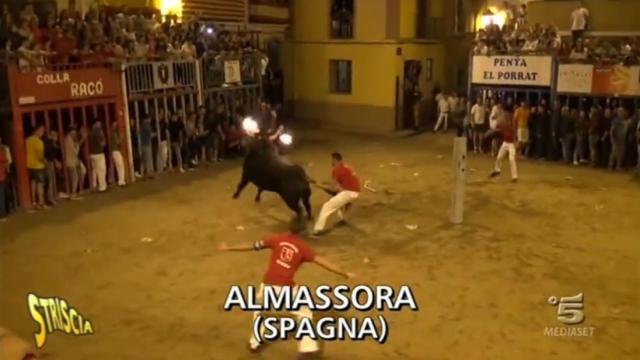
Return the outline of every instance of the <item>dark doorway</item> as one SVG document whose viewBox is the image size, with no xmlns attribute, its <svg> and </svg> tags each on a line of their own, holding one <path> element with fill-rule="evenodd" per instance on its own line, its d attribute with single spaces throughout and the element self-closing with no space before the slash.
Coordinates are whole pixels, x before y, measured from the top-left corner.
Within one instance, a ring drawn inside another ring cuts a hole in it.
<svg viewBox="0 0 640 360">
<path fill-rule="evenodd" d="M 407 60 L 404 64 L 404 77 L 403 100 L 403 105 L 401 129 L 415 129 L 419 127 L 418 121 L 414 109 L 422 97 L 422 94 L 419 88 L 419 81 L 422 68 L 420 61 L 416 60 Z"/>
</svg>

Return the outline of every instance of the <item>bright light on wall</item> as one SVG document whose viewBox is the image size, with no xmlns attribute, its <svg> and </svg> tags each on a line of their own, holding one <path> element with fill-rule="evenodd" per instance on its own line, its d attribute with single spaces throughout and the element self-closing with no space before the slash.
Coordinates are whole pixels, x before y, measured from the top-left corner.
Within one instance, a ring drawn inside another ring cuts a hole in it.
<svg viewBox="0 0 640 360">
<path fill-rule="evenodd" d="M 499 10 L 495 7 L 491 7 L 479 16 L 479 21 L 477 21 L 477 30 L 486 28 L 489 25 L 493 23 L 501 27 L 506 23 L 507 13 L 503 10 Z"/>
<path fill-rule="evenodd" d="M 182 18 L 182 9 L 183 7 L 182 0 L 157 0 L 156 3 L 160 5 L 155 5 L 160 9 L 162 16 L 170 13 L 179 17 L 177 18 Z"/>
</svg>

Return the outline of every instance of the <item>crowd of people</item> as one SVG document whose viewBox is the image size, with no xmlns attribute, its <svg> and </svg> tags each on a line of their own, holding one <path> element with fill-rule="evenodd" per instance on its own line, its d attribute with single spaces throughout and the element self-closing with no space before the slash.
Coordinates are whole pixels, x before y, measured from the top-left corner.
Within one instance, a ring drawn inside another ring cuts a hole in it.
<svg viewBox="0 0 640 360">
<path fill-rule="evenodd" d="M 238 110 L 233 115 L 222 100 L 200 107 L 194 112 L 183 113 L 182 109 L 159 110 L 155 113 L 142 114 L 138 121 L 131 120 L 131 137 L 135 177 L 149 179 L 166 172 L 183 172 L 219 162 L 226 158 L 232 158 L 244 155 L 251 133 L 244 131 L 242 122 L 248 116 L 260 123 L 260 130 L 270 134 L 274 140 L 283 130 L 278 118 L 278 108 L 265 101 L 261 101 L 259 110 L 253 111 Z M 87 120 L 87 128 L 72 122 L 65 127 L 63 140 L 56 128 L 47 129 L 42 123 L 37 123 L 26 139 L 26 166 L 28 170 L 33 210 L 42 210 L 55 206 L 61 199 L 80 200 L 85 193 L 107 191 L 110 185 L 127 186 L 125 156 L 122 152 L 123 132 L 115 121 L 109 124 L 104 119 L 92 118 Z M 16 187 L 16 170 L 12 163 L 10 147 L 4 145 L 0 137 L 0 221 L 5 221 L 11 210 L 17 208 Z M 237 103 L 236 109 L 250 108 L 249 104 Z"/>
<path fill-rule="evenodd" d="M 499 124 L 507 109 L 512 113 L 516 152 L 521 158 L 542 159 L 553 161 L 562 161 L 576 165 L 587 164 L 596 167 L 605 167 L 611 170 L 619 170 L 635 167 L 640 170 L 640 112 L 636 104 L 622 100 L 607 100 L 581 98 L 574 104 L 566 98 L 558 98 L 550 105 L 545 98 L 535 101 L 519 100 L 509 96 L 503 99 L 493 98 L 479 98 L 472 102 L 453 93 L 449 95 L 439 93 L 436 98 L 438 105 L 439 116 L 433 131 L 446 130 L 450 120 L 458 130 L 459 136 L 467 136 L 474 153 L 488 153 L 497 156 L 501 134 Z"/>
<path fill-rule="evenodd" d="M 22 68 L 39 68 L 49 65 L 114 60 L 127 61 L 165 59 L 195 59 L 207 54 L 214 55 L 240 56 L 247 53 L 258 53 L 257 49 L 248 33 L 235 31 L 227 31 L 212 24 L 207 24 L 195 18 L 178 21 L 177 16 L 171 15 L 161 16 L 157 10 L 145 9 L 110 8 L 96 4 L 83 16 L 78 12 L 63 10 L 56 15 L 52 13 L 36 15 L 32 1 L 27 1 L 23 8 L 14 12 L 7 3 L 3 4 L 0 22 L 0 47 L 6 50 L 17 54 Z"/>
<path fill-rule="evenodd" d="M 640 65 L 640 37 L 589 37 L 586 32 L 589 28 L 590 18 L 589 10 L 582 5 L 578 5 L 571 14 L 571 37 L 562 38 L 557 27 L 553 25 L 530 24 L 527 20 L 527 8 L 524 4 L 519 8 L 514 9 L 506 0 L 504 5 L 507 14 L 505 22 L 502 27 L 492 22 L 476 33 L 473 50 L 475 55 L 490 55 L 532 53 L 548 53 L 557 55 L 566 61 L 632 65 Z"/>
</svg>

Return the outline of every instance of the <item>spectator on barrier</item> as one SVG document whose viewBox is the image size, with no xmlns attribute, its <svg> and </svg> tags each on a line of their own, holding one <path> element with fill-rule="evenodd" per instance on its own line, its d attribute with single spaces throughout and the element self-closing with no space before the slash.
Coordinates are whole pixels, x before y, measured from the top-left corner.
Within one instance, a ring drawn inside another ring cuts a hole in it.
<svg viewBox="0 0 640 360">
<path fill-rule="evenodd" d="M 59 139 L 57 131 L 51 129 L 44 140 L 46 165 L 46 200 L 51 205 L 55 205 L 57 197 L 58 191 L 56 179 L 57 179 L 56 173 L 62 168 L 61 162 L 62 160 L 62 153 L 59 144 Z"/>
<path fill-rule="evenodd" d="M 587 30 L 590 16 L 589 12 L 583 5 L 581 1 L 573 12 L 572 11 L 571 18 L 572 21 L 571 30 L 574 41 L 582 37 L 583 37 L 585 31 Z"/>
<path fill-rule="evenodd" d="M 173 154 L 173 157 L 175 157 L 177 170 L 182 173 L 184 172 L 182 152 L 183 146 L 185 142 L 185 125 L 181 120 L 179 116 L 179 110 L 171 114 L 170 118 L 170 122 L 168 127 L 170 143 L 171 143 L 171 150 Z M 173 159 L 171 159 L 172 167 L 173 169 Z"/>
<path fill-rule="evenodd" d="M 625 108 L 619 107 L 616 112 L 616 114 L 612 122 L 610 130 L 611 152 L 608 166 L 609 170 L 622 170 L 627 138 L 628 126 L 630 122 L 629 113 Z"/>
<path fill-rule="evenodd" d="M 195 46 L 191 39 L 186 39 L 182 45 L 180 50 L 181 52 L 182 57 L 187 60 L 192 60 L 196 59 L 197 55 L 197 51 Z"/>
<path fill-rule="evenodd" d="M 576 110 L 573 114 L 573 116 L 578 116 L 574 118 L 575 130 L 575 143 L 573 160 L 573 164 L 577 165 L 589 162 L 588 161 L 585 155 L 585 145 L 587 145 L 588 137 L 589 125 L 589 121 L 585 110 Z"/>
<path fill-rule="evenodd" d="M 124 159 L 122 155 L 121 150 L 122 141 L 119 128 L 117 121 L 113 121 L 111 125 L 110 137 L 111 157 L 115 168 L 118 186 L 126 186 L 126 177 Z"/>
<path fill-rule="evenodd" d="M 106 141 L 103 130 L 101 121 L 97 120 L 93 123 L 89 137 L 89 149 L 91 165 L 91 185 L 93 189 L 97 189 L 98 192 L 104 192 L 107 190 L 106 175 L 107 170 L 106 167 L 106 162 L 105 153 Z"/>
<path fill-rule="evenodd" d="M 0 222 L 5 222 L 8 215 L 7 199 L 6 199 L 9 169 L 9 157 L 7 153 L 3 144 L 2 138 L 0 136 Z"/>
<path fill-rule="evenodd" d="M 140 142 L 142 159 L 141 158 L 142 166 L 142 175 L 148 178 L 152 177 L 154 173 L 153 154 L 153 133 L 151 121 L 151 117 L 145 114 L 143 116 L 139 131 Z"/>
<path fill-rule="evenodd" d="M 589 56 L 589 49 L 584 46 L 584 44 L 583 39 L 577 39 L 574 48 L 571 50 L 570 59 L 575 60 L 587 60 Z"/>
<path fill-rule="evenodd" d="M 45 202 L 44 186 L 46 181 L 46 176 L 45 172 L 46 162 L 44 151 L 44 143 L 42 139 L 45 133 L 45 129 L 43 125 L 38 125 L 30 136 L 26 140 L 26 149 L 27 167 L 29 174 L 31 189 L 31 193 L 32 205 L 37 209 L 49 209 Z"/>
</svg>

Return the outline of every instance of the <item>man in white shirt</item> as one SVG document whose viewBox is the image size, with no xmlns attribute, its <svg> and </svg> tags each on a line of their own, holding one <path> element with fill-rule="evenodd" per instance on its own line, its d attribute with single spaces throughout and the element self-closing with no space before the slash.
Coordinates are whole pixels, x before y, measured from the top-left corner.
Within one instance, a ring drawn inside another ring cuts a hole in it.
<svg viewBox="0 0 640 360">
<path fill-rule="evenodd" d="M 589 17 L 590 15 L 588 10 L 580 3 L 577 8 L 572 12 L 571 16 L 572 20 L 572 24 L 571 29 L 574 39 L 575 40 L 582 37 L 587 28 L 588 24 Z"/>
<path fill-rule="evenodd" d="M 448 100 L 446 95 L 442 93 L 437 96 L 436 99 L 438 104 L 438 108 L 439 114 L 437 122 L 434 128 L 434 133 L 438 132 L 440 126 L 444 124 L 445 133 L 448 127 L 448 120 L 450 109 L 450 104 Z"/>
<path fill-rule="evenodd" d="M 478 98 L 476 104 L 473 105 L 470 112 L 471 117 L 472 137 L 473 144 L 475 153 L 481 152 L 481 138 L 483 134 L 486 113 L 486 109 L 483 102 L 482 98 Z"/>
</svg>

